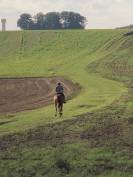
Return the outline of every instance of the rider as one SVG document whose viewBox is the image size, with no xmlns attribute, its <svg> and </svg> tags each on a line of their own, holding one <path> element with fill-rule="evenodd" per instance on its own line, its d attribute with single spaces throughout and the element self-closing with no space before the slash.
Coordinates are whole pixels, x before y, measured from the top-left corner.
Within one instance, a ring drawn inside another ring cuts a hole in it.
<svg viewBox="0 0 133 177">
<path fill-rule="evenodd" d="M 66 103 L 65 99 L 64 90 L 64 89 L 61 83 L 59 82 L 56 87 L 56 91 L 55 89 L 57 95 L 60 94 L 63 96 L 64 103 Z"/>
</svg>

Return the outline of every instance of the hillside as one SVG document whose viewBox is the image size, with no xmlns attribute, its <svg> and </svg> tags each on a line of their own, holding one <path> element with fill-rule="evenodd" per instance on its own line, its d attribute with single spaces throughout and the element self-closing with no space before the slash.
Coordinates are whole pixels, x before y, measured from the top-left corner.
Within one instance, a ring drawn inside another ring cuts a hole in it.
<svg viewBox="0 0 133 177">
<path fill-rule="evenodd" d="M 131 24 L 126 26 L 120 27 L 116 28 L 118 29 L 133 29 L 133 24 Z"/>
<path fill-rule="evenodd" d="M 28 31 L 8 32 L 0 33 L 0 78 L 45 77 L 55 77 L 59 76 L 79 85 L 81 89 L 79 93 L 69 100 L 64 109 L 64 115 L 62 119 L 54 117 L 54 106 L 49 106 L 27 111 L 23 111 L 0 116 L 0 174 L 5 177 L 18 177 L 22 176 L 26 177 L 30 176 L 43 177 L 56 177 L 64 176 L 71 177 L 91 177 L 96 176 L 103 177 L 132 177 L 133 170 L 132 151 L 133 147 L 132 140 L 133 121 L 132 117 L 133 113 L 133 54 L 132 46 L 133 42 L 133 36 L 122 36 L 127 30 L 70 30 L 66 31 Z"/>
</svg>

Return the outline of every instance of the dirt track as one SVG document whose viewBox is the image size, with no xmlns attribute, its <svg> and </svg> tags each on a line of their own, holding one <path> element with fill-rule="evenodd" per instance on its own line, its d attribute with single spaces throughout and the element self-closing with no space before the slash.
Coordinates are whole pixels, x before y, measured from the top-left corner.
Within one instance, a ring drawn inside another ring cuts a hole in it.
<svg viewBox="0 0 133 177">
<path fill-rule="evenodd" d="M 52 78 L 22 78 L 4 79 L 0 79 L 0 114 L 4 114 L 13 113 L 26 110 L 30 110 L 46 106 L 52 103 L 53 101 L 53 97 L 55 93 L 55 87 L 57 82 L 62 82 L 64 86 L 66 95 L 68 99 L 80 89 L 80 86 L 70 81 L 60 77 L 54 77 Z"/>
</svg>

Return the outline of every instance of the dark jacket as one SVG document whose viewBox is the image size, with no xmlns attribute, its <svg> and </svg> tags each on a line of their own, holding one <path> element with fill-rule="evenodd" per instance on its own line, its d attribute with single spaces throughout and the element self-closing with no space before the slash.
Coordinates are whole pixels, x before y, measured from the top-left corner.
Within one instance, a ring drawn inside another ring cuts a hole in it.
<svg viewBox="0 0 133 177">
<path fill-rule="evenodd" d="M 62 85 L 60 85 L 56 87 L 56 93 L 58 94 L 59 93 L 63 93 L 64 91 L 64 89 Z"/>
</svg>

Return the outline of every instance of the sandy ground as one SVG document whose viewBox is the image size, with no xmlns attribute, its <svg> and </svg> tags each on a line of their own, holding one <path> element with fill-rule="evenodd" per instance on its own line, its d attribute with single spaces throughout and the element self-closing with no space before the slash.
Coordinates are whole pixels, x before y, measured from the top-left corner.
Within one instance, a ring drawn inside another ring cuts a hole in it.
<svg viewBox="0 0 133 177">
<path fill-rule="evenodd" d="M 64 85 L 65 93 L 67 97 L 67 98 L 71 98 L 73 94 L 77 93 L 78 90 L 80 90 L 80 86 L 77 84 L 73 83 L 73 82 L 60 77 L 54 77 L 50 78 L 24 78 L 0 79 L 0 114 L 4 114 L 13 113 L 26 110 L 30 110 L 42 107 L 49 105 L 53 103 L 53 97 L 55 94 L 55 88 L 57 83 L 60 82 Z"/>
</svg>

